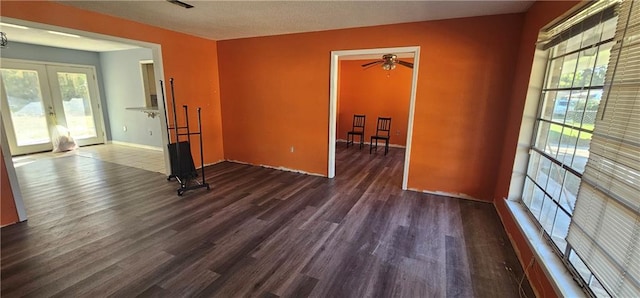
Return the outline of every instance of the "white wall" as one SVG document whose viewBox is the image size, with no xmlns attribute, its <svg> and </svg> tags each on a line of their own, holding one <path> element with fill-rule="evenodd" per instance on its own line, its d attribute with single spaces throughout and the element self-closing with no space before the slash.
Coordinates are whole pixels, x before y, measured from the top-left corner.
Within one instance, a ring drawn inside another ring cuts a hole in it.
<svg viewBox="0 0 640 298">
<path fill-rule="evenodd" d="M 165 132 L 160 123 L 159 117 L 164 117 L 161 113 L 155 118 L 150 118 L 144 113 L 140 111 L 127 110 L 126 108 L 141 107 L 145 106 L 144 89 L 140 65 L 140 61 L 153 59 L 151 49 L 134 49 L 129 50 L 106 52 L 100 53 L 100 59 L 105 92 L 107 99 L 111 133 L 113 141 L 163 148 L 162 136 Z M 161 100 L 159 97 L 159 105 Z"/>
</svg>

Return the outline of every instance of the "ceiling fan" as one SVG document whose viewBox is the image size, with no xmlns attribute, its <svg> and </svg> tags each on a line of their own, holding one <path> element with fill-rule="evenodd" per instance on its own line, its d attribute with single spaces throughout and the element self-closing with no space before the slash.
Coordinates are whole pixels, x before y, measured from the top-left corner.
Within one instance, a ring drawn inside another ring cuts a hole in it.
<svg viewBox="0 0 640 298">
<path fill-rule="evenodd" d="M 380 64 L 381 64 L 382 69 L 386 70 L 390 70 L 395 69 L 397 64 L 410 68 L 413 68 L 413 63 L 408 62 L 404 61 L 398 60 L 397 55 L 393 54 L 386 54 L 384 55 L 383 55 L 381 60 L 379 60 L 363 64 L 362 66 L 365 70 L 366 69 L 375 65 Z"/>
</svg>

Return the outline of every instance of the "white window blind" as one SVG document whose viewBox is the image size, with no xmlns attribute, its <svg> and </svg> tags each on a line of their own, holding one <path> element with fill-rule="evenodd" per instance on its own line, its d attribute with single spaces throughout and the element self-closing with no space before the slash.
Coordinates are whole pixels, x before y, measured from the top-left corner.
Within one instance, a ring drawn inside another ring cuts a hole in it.
<svg viewBox="0 0 640 298">
<path fill-rule="evenodd" d="M 569 243 L 610 294 L 615 297 L 640 297 L 640 1 L 623 1 L 620 7 L 618 23 L 605 83 L 604 93 L 598 112 L 590 148 L 590 155 L 582 178 L 574 212 L 567 239 Z"/>
<path fill-rule="evenodd" d="M 540 32 L 537 43 L 540 48 L 545 50 L 557 45 L 577 35 L 579 35 L 598 24 L 614 17 L 616 8 L 614 4 L 621 0 L 601 0 L 588 2 L 585 7 L 575 14 L 567 17 L 551 27 Z"/>
</svg>

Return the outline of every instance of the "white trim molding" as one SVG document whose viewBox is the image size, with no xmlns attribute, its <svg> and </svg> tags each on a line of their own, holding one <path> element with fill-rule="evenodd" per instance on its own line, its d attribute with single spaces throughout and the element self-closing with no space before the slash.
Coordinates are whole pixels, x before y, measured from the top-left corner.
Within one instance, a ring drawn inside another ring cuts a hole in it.
<svg viewBox="0 0 640 298">
<path fill-rule="evenodd" d="M 224 161 L 253 166 L 257 166 L 261 167 L 266 168 L 283 171 L 298 173 L 307 175 L 323 177 L 327 177 L 324 174 L 314 173 L 283 167 L 279 167 L 267 165 L 259 164 L 254 164 L 247 162 L 229 159 L 225 159 Z"/>
<path fill-rule="evenodd" d="M 407 190 L 410 157 L 413 129 L 416 95 L 420 54 L 420 46 L 412 46 L 408 47 L 377 48 L 369 49 L 331 51 L 330 78 L 329 118 L 329 135 L 328 166 L 328 178 L 335 178 L 335 153 L 337 114 L 338 86 L 338 77 L 339 61 L 350 56 L 372 55 L 381 55 L 391 53 L 397 54 L 406 53 L 413 56 L 414 60 L 414 64 L 410 100 L 407 131 L 407 139 L 405 149 L 405 159 L 404 164 L 402 189 Z"/>
<path fill-rule="evenodd" d="M 436 191 L 422 190 L 411 188 L 407 190 L 434 195 L 439 196 L 450 197 L 460 199 L 469 200 L 478 202 L 489 203 L 493 203 L 490 201 L 482 200 L 466 194 L 462 193 L 453 193 L 441 191 Z"/>
<path fill-rule="evenodd" d="M 534 260 L 524 260 L 514 244 L 514 248 L 522 262 L 531 262 L 536 261 L 543 270 L 557 294 L 562 297 L 584 297 L 586 294 L 579 286 L 560 258 L 555 252 L 543 235 L 544 232 L 534 223 L 532 219 L 527 213 L 524 206 L 519 203 L 510 200 L 504 199 L 507 208 L 514 221 L 527 241 L 527 244 L 534 254 Z M 515 243 L 509 233 L 510 243 Z M 498 213 L 503 223 L 502 215 Z M 525 267 L 525 275 L 528 273 Z"/>
<path fill-rule="evenodd" d="M 126 142 L 111 140 L 112 141 L 108 141 L 107 144 L 112 144 L 125 146 L 138 148 L 151 150 L 158 151 L 163 151 L 163 148 L 159 147 L 152 146 L 134 143 Z"/>
</svg>

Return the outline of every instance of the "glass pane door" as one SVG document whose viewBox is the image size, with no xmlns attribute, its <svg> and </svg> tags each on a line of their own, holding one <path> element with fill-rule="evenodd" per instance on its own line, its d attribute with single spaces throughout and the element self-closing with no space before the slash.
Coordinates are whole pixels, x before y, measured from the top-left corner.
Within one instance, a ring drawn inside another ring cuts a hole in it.
<svg viewBox="0 0 640 298">
<path fill-rule="evenodd" d="M 93 70 L 89 68 L 52 66 L 47 66 L 51 88 L 52 89 L 58 124 L 65 126 L 79 145 L 85 145 L 103 143 L 103 135 L 99 123 L 99 115 L 96 101 L 97 88 L 93 74 Z"/>
<path fill-rule="evenodd" d="M 3 61 L 3 67 L 0 71 L 2 79 L 2 115 L 12 154 L 23 154 L 51 150 L 50 124 L 52 120 L 53 110 L 48 93 L 45 68 L 40 65 L 22 63 L 18 65 Z"/>
<path fill-rule="evenodd" d="M 0 90 L 1 95 L 0 108 L 2 115 L 3 127 L 8 139 L 12 156 L 52 150 L 52 132 L 58 130 L 59 126 L 64 127 L 79 146 L 104 143 L 103 125 L 98 103 L 98 89 L 95 77 L 95 70 L 91 67 L 62 66 L 3 59 L 1 71 Z"/>
<path fill-rule="evenodd" d="M 74 137 L 80 139 L 88 138 L 97 136 L 91 106 L 91 102 L 88 90 L 87 76 L 84 74 L 60 72 L 57 75 L 57 79 L 60 86 L 62 99 L 63 108 L 68 128 Z"/>
</svg>

